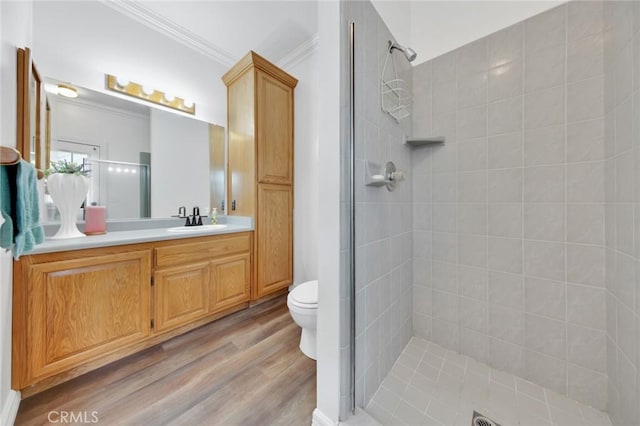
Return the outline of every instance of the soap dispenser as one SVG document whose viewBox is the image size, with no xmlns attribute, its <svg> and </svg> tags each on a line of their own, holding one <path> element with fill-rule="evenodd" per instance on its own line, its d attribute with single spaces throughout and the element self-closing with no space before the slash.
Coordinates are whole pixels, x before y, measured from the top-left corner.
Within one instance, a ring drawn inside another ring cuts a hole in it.
<svg viewBox="0 0 640 426">
<path fill-rule="evenodd" d="M 215 225 L 218 223 L 217 212 L 217 208 L 212 208 L 211 215 L 211 224 Z"/>
</svg>

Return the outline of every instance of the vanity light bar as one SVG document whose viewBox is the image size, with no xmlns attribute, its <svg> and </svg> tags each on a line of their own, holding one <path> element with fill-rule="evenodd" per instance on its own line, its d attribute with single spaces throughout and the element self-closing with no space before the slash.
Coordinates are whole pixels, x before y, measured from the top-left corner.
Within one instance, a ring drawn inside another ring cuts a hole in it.
<svg viewBox="0 0 640 426">
<path fill-rule="evenodd" d="M 106 84 L 108 89 L 120 93 L 150 102 L 191 114 L 195 114 L 195 103 L 186 101 L 179 97 L 168 95 L 161 91 L 156 90 L 140 84 L 128 81 L 124 81 L 112 75 L 106 74 Z"/>
</svg>

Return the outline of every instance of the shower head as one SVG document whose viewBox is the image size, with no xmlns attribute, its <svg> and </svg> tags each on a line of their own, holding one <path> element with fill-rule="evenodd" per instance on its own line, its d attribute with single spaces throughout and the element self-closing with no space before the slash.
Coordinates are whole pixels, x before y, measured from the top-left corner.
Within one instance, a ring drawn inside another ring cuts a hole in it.
<svg viewBox="0 0 640 426">
<path fill-rule="evenodd" d="M 389 51 L 393 50 L 394 49 L 400 50 L 405 56 L 408 61 L 411 62 L 416 59 L 417 55 L 417 53 L 412 49 L 408 47 L 405 47 L 391 41 L 389 41 Z"/>
</svg>

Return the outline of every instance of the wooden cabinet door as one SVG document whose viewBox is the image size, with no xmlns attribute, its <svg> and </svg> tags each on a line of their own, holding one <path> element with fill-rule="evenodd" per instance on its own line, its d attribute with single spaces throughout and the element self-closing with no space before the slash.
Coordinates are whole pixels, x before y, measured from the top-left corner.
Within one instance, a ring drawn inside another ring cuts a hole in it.
<svg viewBox="0 0 640 426">
<path fill-rule="evenodd" d="M 213 312 L 223 310 L 236 304 L 250 300 L 251 268 L 251 257 L 249 253 L 218 259 L 211 262 L 210 311 Z"/>
<path fill-rule="evenodd" d="M 290 285 L 293 277 L 293 262 L 292 258 L 293 244 L 293 192 L 290 186 L 281 185 L 259 184 L 258 189 L 258 210 L 256 231 L 257 247 L 256 254 L 257 270 L 256 297 L 261 297 Z"/>
<path fill-rule="evenodd" d="M 160 332 L 187 324 L 207 314 L 208 306 L 209 266 L 208 262 L 194 264 L 162 270 L 155 273 L 155 331 Z"/>
<path fill-rule="evenodd" d="M 27 333 L 29 344 L 27 355 L 29 359 L 27 376 L 33 379 L 50 376 L 88 360 L 95 359 L 127 344 L 142 339 L 150 334 L 150 276 L 151 254 L 150 249 L 116 254 L 109 254 L 74 260 L 55 261 L 32 265 L 28 268 L 27 297 Z"/>
<path fill-rule="evenodd" d="M 293 181 L 293 89 L 282 82 L 260 71 L 256 75 L 257 116 L 256 125 L 257 164 L 258 170 L 257 178 L 259 183 L 267 183 L 292 185 Z"/>
</svg>

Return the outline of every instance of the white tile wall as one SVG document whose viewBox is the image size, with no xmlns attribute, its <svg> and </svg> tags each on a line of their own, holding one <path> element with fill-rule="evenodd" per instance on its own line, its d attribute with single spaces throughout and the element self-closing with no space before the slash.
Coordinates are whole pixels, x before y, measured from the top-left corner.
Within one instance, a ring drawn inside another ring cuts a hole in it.
<svg viewBox="0 0 640 426">
<path fill-rule="evenodd" d="M 638 422 L 640 393 L 638 346 L 640 342 L 640 277 L 639 258 L 640 198 L 638 178 L 640 171 L 640 147 L 638 143 L 640 132 L 640 106 L 639 100 L 640 85 L 640 5 L 636 2 L 604 2 L 603 10 L 605 29 L 603 62 L 604 70 L 604 107 L 603 140 L 606 165 L 604 169 L 605 179 L 604 187 L 606 204 L 604 209 L 605 243 L 606 247 L 605 264 L 607 298 L 604 316 L 599 306 L 599 329 L 606 323 L 606 372 L 608 376 L 607 405 L 614 425 L 634 424 Z M 602 355 L 598 354 L 596 359 L 581 359 L 577 365 L 602 367 Z M 602 340 L 602 336 L 594 331 L 584 339 Z M 589 84 L 596 84 L 598 80 L 589 80 Z"/>
<path fill-rule="evenodd" d="M 640 132 L 640 2 L 571 2 L 413 68 L 413 135 L 446 135 L 446 145 L 410 151 L 401 145 L 402 129 L 379 110 L 378 81 L 389 33 L 369 2 L 351 2 L 345 15 L 358 21 L 363 45 L 357 57 L 357 174 L 359 181 L 357 191 L 357 343 L 359 404 L 367 402 L 411 335 L 411 316 L 414 333 L 574 398 L 610 412 L 614 424 L 631 424 L 638 418 L 640 341 Z M 419 376 L 407 381 L 391 379 L 384 385 L 407 397 L 387 396 L 406 422 L 417 420 L 422 412 L 441 422 L 455 419 L 445 405 L 437 402 L 425 407 Z M 393 194 L 363 186 L 364 160 L 383 162 L 390 158 L 411 174 L 408 183 Z M 572 420 L 566 401 L 556 394 L 547 394 L 548 410 L 555 423 Z M 541 392 L 533 383 L 521 381 L 523 406 L 533 409 Z M 423 370 L 428 376 L 444 366 L 425 356 Z M 586 424 L 603 420 L 593 413 L 583 414 Z M 399 60 L 405 76 L 411 80 L 411 69 Z M 459 370 L 452 363 L 446 372 L 455 378 Z M 446 395 L 452 383 L 439 390 Z"/>
<path fill-rule="evenodd" d="M 348 21 L 355 21 L 356 25 L 356 199 L 356 325 L 356 404 L 365 407 L 413 333 L 413 312 L 415 306 L 415 321 L 421 328 L 431 330 L 432 307 L 431 298 L 440 296 L 433 295 L 430 288 L 432 247 L 431 227 L 436 225 L 446 227 L 446 218 L 432 217 L 429 202 L 433 196 L 430 190 L 421 192 L 414 198 L 412 185 L 408 181 L 399 184 L 393 193 L 384 189 L 364 186 L 365 160 L 383 165 L 388 161 L 394 161 L 399 170 L 403 170 L 423 188 L 431 188 L 430 157 L 416 158 L 416 174 L 414 178 L 410 151 L 402 145 L 404 136 L 401 126 L 380 109 L 380 78 L 387 50 L 387 42 L 392 36 L 370 2 L 343 2 L 342 19 L 346 29 Z M 428 126 L 431 114 L 431 92 L 421 94 L 422 99 L 415 107 L 426 119 L 416 121 L 417 126 Z M 410 89 L 412 80 L 411 66 L 402 55 L 394 53 L 395 61 L 401 77 L 407 81 Z M 445 238 L 441 251 L 446 255 L 450 249 Z M 414 281 L 413 254 L 423 260 L 416 264 Z M 445 199 L 452 196 L 445 191 L 437 194 Z M 342 157 L 348 158 L 347 145 Z M 455 182 L 450 184 L 455 195 Z M 452 315 L 445 310 L 440 315 Z M 348 377 L 343 377 L 342 381 L 348 383 Z"/>
<path fill-rule="evenodd" d="M 414 238 L 431 244 L 432 274 L 426 288 L 419 290 L 420 301 L 414 300 L 414 334 L 431 339 L 441 345 L 487 362 L 495 368 L 508 371 L 602 409 L 607 405 L 605 247 L 605 212 L 613 212 L 613 251 L 628 254 L 625 258 L 613 255 L 613 265 L 633 276 L 631 257 L 636 255 L 633 227 L 639 213 L 633 208 L 638 188 L 630 184 L 640 156 L 621 156 L 632 148 L 625 145 L 610 150 L 620 155 L 611 163 L 612 177 L 622 182 L 606 186 L 605 148 L 607 135 L 631 135 L 632 102 L 622 103 L 608 123 L 604 113 L 606 52 L 601 2 L 570 2 L 414 68 L 414 134 L 446 135 L 445 146 L 425 148 L 413 159 L 414 171 L 422 176 L 413 180 L 413 200 L 420 200 L 420 211 L 433 217 L 414 225 Z M 608 279 L 627 301 L 634 300 L 634 288 L 616 274 Z M 621 81 L 613 84 L 615 90 L 630 90 L 633 73 L 617 72 Z M 604 208 L 608 187 L 613 188 L 613 197 L 630 208 Z M 631 306 L 612 317 L 614 322 L 631 321 Z M 415 264 L 428 260 L 416 252 L 427 253 L 429 249 L 415 244 Z M 633 49 L 628 49 L 619 64 L 633 63 Z M 622 355 L 637 358 L 637 350 L 627 347 Z M 626 327 L 622 333 L 638 336 L 637 328 Z M 615 16 L 621 20 L 633 14 L 617 11 Z M 425 283 L 414 277 L 414 287 Z M 622 51 L 626 44 L 615 38 Z M 610 337 L 615 348 L 616 337 Z"/>
</svg>

